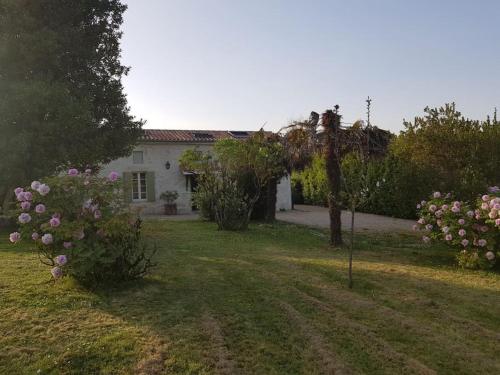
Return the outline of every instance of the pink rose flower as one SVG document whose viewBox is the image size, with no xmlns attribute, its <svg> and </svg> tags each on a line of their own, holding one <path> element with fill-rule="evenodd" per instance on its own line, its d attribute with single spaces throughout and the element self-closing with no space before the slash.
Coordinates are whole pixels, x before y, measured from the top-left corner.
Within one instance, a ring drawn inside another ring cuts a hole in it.
<svg viewBox="0 0 500 375">
<path fill-rule="evenodd" d="M 441 207 L 443 211 L 445 211 L 450 207 L 448 205 L 444 204 L 445 205 L 441 205 L 443 206 Z"/>
<path fill-rule="evenodd" d="M 49 222 L 49 223 L 51 227 L 56 227 L 60 226 L 61 223 L 59 218 L 57 217 L 52 217 Z"/>
<path fill-rule="evenodd" d="M 419 204 L 417 204 L 416 208 L 419 209 L 421 208 L 421 205 Z"/>
<path fill-rule="evenodd" d="M 469 241 L 467 239 L 463 239 L 461 242 L 461 243 L 465 248 L 469 243 Z"/>
<path fill-rule="evenodd" d="M 425 219 L 424 218 L 420 218 L 418 221 L 418 224 L 422 224 L 421 225 L 425 224 Z"/>
<path fill-rule="evenodd" d="M 488 216 L 490 219 L 494 219 L 496 218 L 498 213 L 497 210 L 493 209 L 488 215 Z"/>
<path fill-rule="evenodd" d="M 72 168 L 68 170 L 68 175 L 71 176 L 77 176 L 79 172 L 78 171 L 77 169 L 73 168 Z"/>
<path fill-rule="evenodd" d="M 479 239 L 478 241 L 478 245 L 482 247 L 486 246 L 487 245 L 487 241 L 484 239 Z"/>
<path fill-rule="evenodd" d="M 485 254 L 485 256 L 489 261 L 493 261 L 495 258 L 495 254 L 493 252 L 489 251 Z"/>
<path fill-rule="evenodd" d="M 63 266 L 67 263 L 67 259 L 66 255 L 59 255 L 55 257 L 55 263 L 59 265 L 59 266 Z"/>
<path fill-rule="evenodd" d="M 489 209 L 489 207 L 488 203 L 482 203 L 481 206 L 482 209 L 485 210 Z"/>
<path fill-rule="evenodd" d="M 485 233 L 486 232 L 489 230 L 488 226 L 484 225 L 485 226 L 481 226 L 481 229 L 480 227 L 481 232 Z"/>
<path fill-rule="evenodd" d="M 433 193 L 433 197 L 436 198 L 436 199 L 441 197 L 441 193 L 437 191 Z"/>
<path fill-rule="evenodd" d="M 40 236 L 39 235 L 37 232 L 33 232 L 31 237 L 33 238 L 31 239 L 35 241 L 38 240 Z"/>
<path fill-rule="evenodd" d="M 467 212 L 467 216 L 471 217 L 471 219 L 474 215 L 474 212 L 470 210 L 470 211 Z"/>
<path fill-rule="evenodd" d="M 459 219 L 458 222 L 460 225 L 464 225 L 465 224 L 465 220 L 463 219 Z"/>
<path fill-rule="evenodd" d="M 14 232 L 10 234 L 9 237 L 10 242 L 15 243 L 16 243 L 21 240 L 21 236 L 19 232 Z"/>
<path fill-rule="evenodd" d="M 36 204 L 35 211 L 36 213 L 41 214 L 45 212 L 46 210 L 46 208 L 44 204 L 38 204 L 37 206 Z"/>
<path fill-rule="evenodd" d="M 446 226 L 442 228 L 443 233 L 445 233 L 445 234 L 449 232 L 449 228 L 450 227 Z"/>
<path fill-rule="evenodd" d="M 19 223 L 24 224 L 29 223 L 31 220 L 31 216 L 27 213 L 21 213 L 18 218 L 19 222 Z"/>
<path fill-rule="evenodd" d="M 435 216 L 439 218 L 440 217 L 441 217 L 443 213 L 442 210 L 439 210 L 435 212 Z"/>
<path fill-rule="evenodd" d="M 433 225 L 431 224 L 427 224 L 426 227 L 427 230 L 430 231 L 433 229 Z"/>
<path fill-rule="evenodd" d="M 43 196 L 47 195 L 50 191 L 50 187 L 49 186 L 45 184 L 41 184 L 38 188 L 37 190 L 39 194 Z"/>
<path fill-rule="evenodd" d="M 499 218 L 495 220 L 495 225 L 500 227 L 500 218 Z"/>
<path fill-rule="evenodd" d="M 454 237 L 450 234 L 447 234 L 445 237 L 446 241 L 451 241 L 453 238 Z"/>
<path fill-rule="evenodd" d="M 458 232 L 459 236 L 460 236 L 462 237 L 466 235 L 466 231 L 464 229 L 460 229 Z"/>
<path fill-rule="evenodd" d="M 35 180 L 35 182 L 34 180 L 31 184 L 32 191 L 33 190 L 37 191 L 41 183 L 40 182 Z"/>
<path fill-rule="evenodd" d="M 53 243 L 53 238 L 52 234 L 48 233 L 46 234 L 44 234 L 41 238 L 42 243 L 46 245 L 49 245 Z"/>
<path fill-rule="evenodd" d="M 429 206 L 429 211 L 431 212 L 435 212 L 437 208 L 437 206 L 433 204 Z"/>
<path fill-rule="evenodd" d="M 22 210 L 27 211 L 29 210 L 31 206 L 31 202 L 27 201 L 22 201 L 20 205 Z"/>
<path fill-rule="evenodd" d="M 31 192 L 27 191 L 21 194 L 23 194 L 24 201 L 31 201 L 33 197 Z"/>
<path fill-rule="evenodd" d="M 490 197 L 488 196 L 490 195 L 483 195 L 482 198 L 483 202 L 484 202 L 488 201 Z"/>
<path fill-rule="evenodd" d="M 61 268 L 56 266 L 57 267 L 55 267 L 51 269 L 51 273 L 54 278 L 54 279 L 58 279 L 58 278 L 62 277 L 63 273 L 62 269 Z"/>
<path fill-rule="evenodd" d="M 421 206 L 424 206 L 428 203 L 424 200 L 421 201 Z"/>
<path fill-rule="evenodd" d="M 21 187 L 17 187 L 14 191 L 14 192 L 16 196 L 23 192 L 25 190 Z"/>
<path fill-rule="evenodd" d="M 452 212 L 455 213 L 459 213 L 460 211 L 460 207 L 456 206 L 453 206 L 451 209 Z"/>
<path fill-rule="evenodd" d="M 114 182 L 118 180 L 119 174 L 117 172 L 113 171 L 109 173 L 108 178 L 109 181 Z"/>
</svg>

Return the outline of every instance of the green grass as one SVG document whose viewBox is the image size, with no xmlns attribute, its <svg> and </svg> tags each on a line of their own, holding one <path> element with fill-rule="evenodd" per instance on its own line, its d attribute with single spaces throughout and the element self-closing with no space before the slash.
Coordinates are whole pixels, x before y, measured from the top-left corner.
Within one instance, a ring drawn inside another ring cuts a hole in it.
<svg viewBox="0 0 500 375">
<path fill-rule="evenodd" d="M 454 265 L 453 253 L 445 248 L 421 247 L 412 235 L 365 234 L 358 236 L 354 268 L 354 290 L 347 289 L 346 249 L 329 249 L 324 231 L 289 225 L 252 225 L 249 231 L 241 233 L 218 232 L 213 224 L 200 222 L 147 222 L 144 233 L 157 242 L 159 265 L 147 279 L 119 290 L 89 292 L 67 279 L 54 285 L 49 283 L 48 269 L 40 264 L 32 251 L 5 243 L 6 233 L 0 235 L 0 374 L 213 374 L 264 374 L 397 373 L 480 374 L 500 373 L 500 274 L 459 270 Z"/>
</svg>

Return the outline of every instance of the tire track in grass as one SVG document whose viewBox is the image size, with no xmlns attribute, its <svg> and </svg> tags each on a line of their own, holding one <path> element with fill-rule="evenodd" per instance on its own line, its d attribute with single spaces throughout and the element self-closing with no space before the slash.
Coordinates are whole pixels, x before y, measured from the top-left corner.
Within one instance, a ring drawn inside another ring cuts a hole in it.
<svg viewBox="0 0 500 375">
<path fill-rule="evenodd" d="M 266 270 L 260 269 L 258 271 L 264 276 L 269 278 L 287 289 L 292 290 L 304 300 L 317 305 L 333 319 L 337 325 L 345 328 L 356 336 L 365 337 L 369 337 L 371 345 L 367 346 L 372 353 L 377 356 L 381 356 L 385 358 L 387 363 L 398 363 L 399 367 L 403 369 L 405 373 L 433 375 L 437 373 L 433 370 L 414 358 L 396 351 L 388 342 L 378 336 L 367 326 L 359 323 L 347 317 L 344 313 L 329 306 L 312 296 L 299 290 L 295 287 L 291 287 L 285 284 L 277 274 Z M 348 373 L 353 373 L 350 369 Z M 288 305 L 289 309 L 292 306 Z"/>
<path fill-rule="evenodd" d="M 167 359 L 167 346 L 163 340 L 156 336 L 152 336 L 147 345 L 141 356 L 141 358 L 137 365 L 134 373 L 138 375 L 159 375 L 164 374 L 165 370 L 165 362 Z"/>
<path fill-rule="evenodd" d="M 211 356 L 210 361 L 213 366 L 216 373 L 222 375 L 230 375 L 239 374 L 240 372 L 235 361 L 231 358 L 231 354 L 225 344 L 222 330 L 218 322 L 210 313 L 206 312 L 203 316 L 201 322 L 204 331 L 208 337 L 211 345 L 210 350 L 210 354 Z"/>
<path fill-rule="evenodd" d="M 326 313 L 334 320 L 337 325 L 341 326 L 354 333 L 366 339 L 369 339 L 371 352 L 375 349 L 374 354 L 379 354 L 384 357 L 387 363 L 398 363 L 404 373 L 435 375 L 436 371 L 428 367 L 416 359 L 407 355 L 397 351 L 386 341 L 378 336 L 368 327 L 353 320 L 346 317 L 344 313 L 339 312 L 316 298 L 295 288 L 292 289 L 301 296 L 304 300 L 313 304 L 321 310 Z"/>
<path fill-rule="evenodd" d="M 353 371 L 343 363 L 341 361 L 336 354 L 327 349 L 326 340 L 317 332 L 314 329 L 301 314 L 290 305 L 280 300 L 280 305 L 286 313 L 289 318 L 300 330 L 302 334 L 309 342 L 313 351 L 314 351 L 319 358 L 319 369 L 322 374 L 331 375 L 342 375 L 353 374 Z"/>
</svg>

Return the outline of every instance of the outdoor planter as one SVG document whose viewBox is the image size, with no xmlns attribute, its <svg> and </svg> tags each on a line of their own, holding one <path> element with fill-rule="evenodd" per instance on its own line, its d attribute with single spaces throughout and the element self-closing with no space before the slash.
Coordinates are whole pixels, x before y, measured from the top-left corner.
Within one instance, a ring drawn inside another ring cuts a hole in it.
<svg viewBox="0 0 500 375">
<path fill-rule="evenodd" d="M 167 203 L 165 204 L 164 205 L 164 214 L 167 215 L 177 215 L 177 204 L 175 203 Z"/>
<path fill-rule="evenodd" d="M 164 214 L 167 215 L 177 215 L 177 205 L 174 201 L 178 198 L 178 194 L 177 191 L 166 191 L 161 194 L 160 198 L 164 200 L 165 201 L 164 208 Z"/>
</svg>

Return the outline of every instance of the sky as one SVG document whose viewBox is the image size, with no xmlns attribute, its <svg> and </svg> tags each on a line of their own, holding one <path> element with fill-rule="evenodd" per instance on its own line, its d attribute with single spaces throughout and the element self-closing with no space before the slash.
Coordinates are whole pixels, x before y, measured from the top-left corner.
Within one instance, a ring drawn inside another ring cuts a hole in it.
<svg viewBox="0 0 500 375">
<path fill-rule="evenodd" d="M 145 128 L 187 129 L 253 130 L 261 128 L 276 131 L 294 120 L 307 119 L 311 111 L 322 112 L 338 104 L 345 123 L 366 118 L 366 97 L 372 97 L 371 124 L 396 132 L 403 129 L 403 119 L 411 119 L 422 114 L 425 106 L 436 107 L 454 101 L 461 112 L 470 118 L 483 119 L 500 105 L 500 1 L 494 0 L 379 0 L 351 1 L 235 0 L 125 0 L 128 7 L 123 22 L 122 61 L 132 69 L 123 82 L 132 114 L 147 121 Z"/>
</svg>

